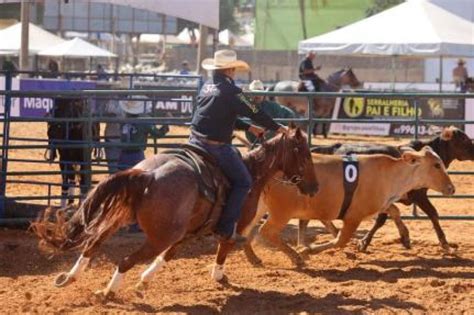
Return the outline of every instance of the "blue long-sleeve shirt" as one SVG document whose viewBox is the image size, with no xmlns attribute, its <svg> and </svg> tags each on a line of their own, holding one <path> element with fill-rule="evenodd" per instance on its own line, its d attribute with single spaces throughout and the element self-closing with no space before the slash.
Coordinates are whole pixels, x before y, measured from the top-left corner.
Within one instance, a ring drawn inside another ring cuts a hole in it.
<svg viewBox="0 0 474 315">
<path fill-rule="evenodd" d="M 251 126 L 238 118 L 240 116 L 249 118 L 265 128 L 272 130 L 277 130 L 280 126 L 270 117 L 249 101 L 240 88 L 235 85 L 232 79 L 220 73 L 216 73 L 212 78 L 204 84 L 197 98 L 197 107 L 194 113 L 191 125 L 192 131 L 197 135 L 210 140 L 231 143 L 234 128 L 246 130 Z"/>
</svg>

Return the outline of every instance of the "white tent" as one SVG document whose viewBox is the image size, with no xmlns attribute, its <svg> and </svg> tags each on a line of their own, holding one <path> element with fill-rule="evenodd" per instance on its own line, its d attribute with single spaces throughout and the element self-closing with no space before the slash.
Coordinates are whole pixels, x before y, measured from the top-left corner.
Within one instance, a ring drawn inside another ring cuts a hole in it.
<svg viewBox="0 0 474 315">
<path fill-rule="evenodd" d="M 45 56 L 57 56 L 74 58 L 93 57 L 116 57 L 116 55 L 106 50 L 92 44 L 77 37 L 75 38 L 64 42 L 60 44 L 46 49 L 39 52 L 38 55 Z"/>
<path fill-rule="evenodd" d="M 29 48 L 30 54 L 35 54 L 44 49 L 64 43 L 63 39 L 31 23 L 29 25 Z M 18 55 L 21 48 L 21 22 L 11 26 L 0 31 L 0 54 L 5 54 Z"/>
<path fill-rule="evenodd" d="M 356 55 L 428 56 L 453 57 L 461 56 L 465 57 L 474 56 L 474 24 L 432 3 L 422 0 L 410 0 L 397 6 L 373 16 L 334 31 L 309 39 L 299 42 L 299 53 L 304 53 L 310 50 L 314 50 L 321 54 Z"/>
</svg>

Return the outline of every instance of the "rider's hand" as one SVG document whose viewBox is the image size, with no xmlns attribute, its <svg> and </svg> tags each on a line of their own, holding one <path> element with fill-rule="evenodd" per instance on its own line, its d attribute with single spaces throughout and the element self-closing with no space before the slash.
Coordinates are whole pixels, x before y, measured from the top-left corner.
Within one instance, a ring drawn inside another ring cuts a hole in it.
<svg viewBox="0 0 474 315">
<path fill-rule="evenodd" d="M 321 70 L 321 65 L 320 65 L 315 68 L 316 71 Z"/>
<path fill-rule="evenodd" d="M 251 125 L 248 130 L 251 133 L 258 138 L 263 136 L 263 135 L 265 131 L 264 129 L 260 127 L 255 125 Z"/>
<path fill-rule="evenodd" d="M 278 133 L 282 133 L 286 135 L 290 134 L 289 133 L 289 128 L 287 126 L 281 125 L 279 129 L 277 131 Z"/>
</svg>

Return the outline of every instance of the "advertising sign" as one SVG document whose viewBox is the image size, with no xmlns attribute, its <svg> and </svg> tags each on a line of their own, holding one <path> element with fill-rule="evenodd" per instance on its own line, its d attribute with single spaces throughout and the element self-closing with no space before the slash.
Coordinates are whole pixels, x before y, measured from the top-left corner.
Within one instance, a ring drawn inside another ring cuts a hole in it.
<svg viewBox="0 0 474 315">
<path fill-rule="evenodd" d="M 333 114 L 333 118 L 353 119 L 396 120 L 407 120 L 407 123 L 385 123 L 381 122 L 373 123 L 335 123 L 331 124 L 330 132 L 335 133 L 341 133 L 371 135 L 389 135 L 394 136 L 415 135 L 415 124 L 412 122 L 418 114 L 419 119 L 441 120 L 448 119 L 459 120 L 463 120 L 465 116 L 465 110 L 464 99 L 419 98 L 417 99 L 401 98 L 365 97 L 351 97 L 340 99 L 337 101 Z M 434 126 L 425 124 L 418 124 L 418 135 L 432 135 L 438 128 Z"/>
<path fill-rule="evenodd" d="M 20 84 L 20 91 L 57 90 L 59 91 L 74 90 L 95 89 L 95 82 L 85 81 L 50 80 L 40 79 L 21 79 Z M 37 97 L 23 97 L 20 101 L 20 115 L 23 117 L 44 117 L 53 107 L 53 98 Z"/>
</svg>

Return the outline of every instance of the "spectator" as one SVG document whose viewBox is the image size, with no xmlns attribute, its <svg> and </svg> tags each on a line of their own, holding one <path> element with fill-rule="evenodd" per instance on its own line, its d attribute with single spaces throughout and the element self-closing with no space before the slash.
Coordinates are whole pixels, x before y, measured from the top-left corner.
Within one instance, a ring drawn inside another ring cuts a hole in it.
<svg viewBox="0 0 474 315">
<path fill-rule="evenodd" d="M 57 62 L 55 60 L 51 59 L 50 59 L 48 63 L 48 70 L 49 74 L 45 75 L 45 77 L 50 78 L 57 78 L 59 75 L 59 66 Z"/>
<path fill-rule="evenodd" d="M 98 81 L 104 80 L 108 80 L 108 76 L 107 73 L 101 64 L 98 64 L 96 68 L 97 78 Z"/>
<path fill-rule="evenodd" d="M 2 66 L 2 71 L 8 71 L 13 72 L 17 71 L 18 68 L 16 64 L 12 61 L 10 56 L 7 56 L 5 60 L 3 61 Z"/>
<path fill-rule="evenodd" d="M 121 150 L 120 146 L 121 138 L 121 127 L 119 122 L 107 122 L 105 128 L 104 132 L 104 136 L 106 144 L 105 148 L 105 156 L 107 163 L 109 174 L 112 174 L 118 171 L 118 162 L 120 155 Z M 114 118 L 124 118 L 125 114 L 121 109 L 117 100 L 111 100 L 105 104 L 105 111 L 103 114 L 104 116 Z"/>
<path fill-rule="evenodd" d="M 252 103 L 256 105 L 258 108 L 272 118 L 291 119 L 296 117 L 295 113 L 287 107 L 271 101 L 265 99 L 265 96 L 258 95 L 251 98 Z M 259 80 L 253 80 L 249 86 L 249 91 L 265 91 L 263 83 Z M 246 132 L 246 137 L 250 142 L 254 142 L 256 138 L 255 135 L 247 131 Z M 273 137 L 276 133 L 272 131 L 267 131 L 266 136 L 267 139 Z"/>
<path fill-rule="evenodd" d="M 314 67 L 313 62 L 317 54 L 313 51 L 309 51 L 306 56 L 301 62 L 299 66 L 299 77 L 304 83 L 307 91 L 312 92 L 316 91 L 320 91 L 320 84 L 322 80 L 315 72 L 321 69 L 321 66 Z"/>
<path fill-rule="evenodd" d="M 468 72 L 465 66 L 465 62 L 463 59 L 459 59 L 457 65 L 458 66 L 454 68 L 452 73 L 454 82 L 455 83 L 457 88 L 460 88 L 461 92 L 466 92 L 466 83 L 468 79 Z"/>
<path fill-rule="evenodd" d="M 189 63 L 187 60 L 183 60 L 181 64 L 181 69 L 179 73 L 181 75 L 188 75 L 190 74 L 190 70 Z"/>
<path fill-rule="evenodd" d="M 168 125 L 164 125 L 159 129 L 155 126 L 149 123 L 142 123 L 138 122 L 127 122 L 121 125 L 120 131 L 121 133 L 121 143 L 126 145 L 121 147 L 118 166 L 119 170 L 124 170 L 134 166 L 145 158 L 144 152 L 146 148 L 148 135 L 150 134 L 155 137 L 163 137 L 169 130 Z M 144 101 L 134 100 L 136 101 L 129 100 L 127 101 L 120 101 L 120 107 L 125 113 L 125 119 L 137 118 L 144 113 L 145 106 Z"/>
</svg>

